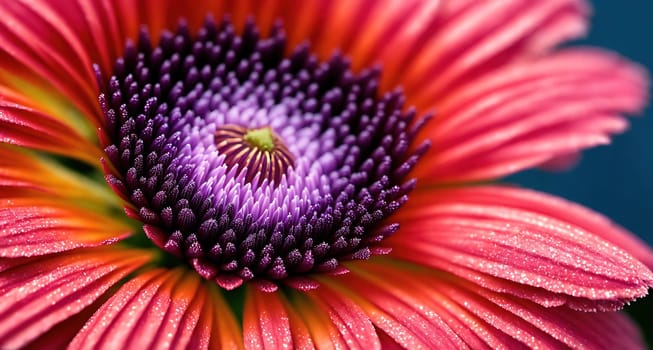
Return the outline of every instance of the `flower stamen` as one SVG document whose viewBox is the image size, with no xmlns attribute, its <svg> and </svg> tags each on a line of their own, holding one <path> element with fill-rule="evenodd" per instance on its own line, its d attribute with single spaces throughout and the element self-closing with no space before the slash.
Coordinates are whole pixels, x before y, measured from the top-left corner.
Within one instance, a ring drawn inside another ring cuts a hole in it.
<svg viewBox="0 0 653 350">
<path fill-rule="evenodd" d="M 294 158 L 278 135 L 268 126 L 255 129 L 248 129 L 241 126 L 228 124 L 219 127 L 214 136 L 218 153 L 225 156 L 225 163 L 231 167 L 238 166 L 241 171 L 246 171 L 246 180 L 252 183 L 258 174 L 258 185 L 266 178 L 278 186 L 287 170 L 293 166 Z"/>
<path fill-rule="evenodd" d="M 270 127 L 266 127 L 247 131 L 243 138 L 246 141 L 251 145 L 263 151 L 273 151 L 274 147 L 273 133 Z"/>
</svg>

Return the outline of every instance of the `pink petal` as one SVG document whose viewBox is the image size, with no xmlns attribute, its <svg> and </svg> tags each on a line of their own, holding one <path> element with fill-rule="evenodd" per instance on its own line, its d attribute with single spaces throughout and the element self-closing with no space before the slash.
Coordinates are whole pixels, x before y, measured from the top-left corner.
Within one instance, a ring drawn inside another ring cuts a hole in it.
<svg viewBox="0 0 653 350">
<path fill-rule="evenodd" d="M 60 121 L 38 111 L 8 103 L 0 99 L 0 142 L 51 152 L 74 158 L 92 164 L 96 164 L 102 154 L 96 145 L 92 144 L 74 130 Z"/>
<path fill-rule="evenodd" d="M 365 309 L 374 321 L 374 310 L 367 306 L 368 301 L 379 305 L 392 305 L 395 298 L 420 310 L 417 315 L 433 315 L 444 321 L 464 343 L 457 347 L 486 348 L 560 348 L 564 346 L 587 348 L 642 348 L 642 342 L 639 333 L 632 323 L 618 313 L 591 313 L 574 311 L 564 307 L 545 307 L 532 302 L 488 290 L 466 280 L 444 272 L 421 267 L 387 257 L 378 257 L 366 262 L 350 263 L 352 273 L 337 280 L 323 281 L 327 285 L 333 285 L 353 296 L 355 301 Z M 386 335 L 402 345 L 407 346 L 400 333 L 386 330 L 377 324 Z M 437 330 L 427 323 L 417 323 L 409 326 L 413 332 L 425 327 L 425 332 Z M 387 291 L 386 298 L 377 299 L 376 290 Z M 401 309 L 391 308 L 391 314 L 397 317 Z M 436 348 L 447 348 L 446 344 L 439 344 Z"/>
<path fill-rule="evenodd" d="M 487 287 L 495 286 L 504 291 L 519 290 L 483 276 L 489 276 L 553 292 L 551 297 L 535 296 L 534 300 L 539 300 L 548 305 L 558 305 L 561 295 L 569 295 L 565 302 L 571 307 L 579 309 L 614 309 L 626 302 L 645 295 L 653 282 L 653 273 L 626 252 L 602 238 L 617 230 L 607 222 L 593 221 L 594 226 L 576 226 L 576 222 L 583 224 L 586 218 L 577 216 L 579 211 L 565 211 L 563 207 L 554 212 L 538 212 L 537 207 L 526 209 L 520 207 L 519 195 L 521 190 L 498 187 L 473 188 L 416 193 L 407 206 L 397 215 L 402 225 L 398 234 L 386 241 L 393 249 L 392 256 L 451 272 Z M 543 199 L 541 207 L 551 209 L 555 203 L 547 203 Z"/>
<path fill-rule="evenodd" d="M 288 346 L 301 349 L 318 347 L 323 348 L 379 349 L 380 345 L 376 330 L 363 310 L 345 296 L 338 294 L 324 286 L 312 291 L 301 291 L 287 290 L 287 296 L 278 292 L 265 292 L 253 285 L 248 291 L 245 304 L 243 332 L 245 336 L 245 343 L 247 348 L 256 349 L 278 348 Z"/>
<path fill-rule="evenodd" d="M 304 321 L 300 317 L 297 312 L 287 303 L 283 305 L 285 306 L 288 317 L 289 317 L 290 327 L 292 331 L 293 344 L 296 349 L 310 349 L 315 348 L 313 338 L 306 325 Z"/>
<path fill-rule="evenodd" d="M 81 209 L 60 204 L 49 203 L 45 201 L 27 198 L 28 199 L 0 199 L 0 257 L 27 257 L 60 252 L 83 247 L 91 247 L 113 243 L 129 235 L 131 228 L 120 222 L 110 218 L 87 212 Z"/>
<path fill-rule="evenodd" d="M 340 333 L 340 335 L 350 349 L 379 349 L 381 345 L 378 338 L 376 331 L 369 318 L 359 306 L 343 294 L 334 291 L 326 287 L 321 287 L 308 294 L 316 305 L 321 305 L 322 309 L 327 311 L 331 320 Z"/>
<path fill-rule="evenodd" d="M 245 301 L 243 333 L 245 343 L 248 349 L 274 349 L 282 347 L 285 344 L 292 344 L 292 333 L 287 313 L 277 294 L 263 292 L 255 288 L 248 288 L 247 296 Z"/>
<path fill-rule="evenodd" d="M 224 295 L 216 288 L 210 288 L 201 287 L 206 293 L 205 303 L 202 307 L 202 316 L 198 324 L 196 334 L 191 337 L 191 342 L 188 347 L 190 349 L 202 349 L 207 348 L 203 345 L 208 342 L 208 349 L 243 349 L 243 338 L 241 326 L 232 315 L 231 310 Z"/>
<path fill-rule="evenodd" d="M 360 308 L 345 297 L 334 293 L 323 287 L 311 292 L 290 290 L 287 297 L 279 292 L 262 292 L 256 285 L 248 289 L 245 305 L 243 330 L 246 348 L 255 349 L 277 348 L 288 346 L 300 349 L 308 349 L 316 347 L 350 348 L 355 349 L 375 349 L 380 347 L 375 330 L 370 321 Z"/>
<path fill-rule="evenodd" d="M 377 328 L 377 333 L 379 337 L 381 348 L 385 350 L 404 350 L 404 348 L 387 334 L 381 330 Z"/>
<path fill-rule="evenodd" d="M 610 135 L 624 130 L 627 124 L 620 114 L 639 112 L 646 100 L 646 79 L 640 69 L 611 54 L 595 50 L 573 49 L 508 66 L 449 93 L 446 100 L 438 106 L 438 119 L 427 126 L 421 135 L 433 141 L 432 153 L 419 163 L 415 175 L 441 182 L 476 181 L 501 177 L 589 147 L 607 143 Z"/>
<path fill-rule="evenodd" d="M 465 1 L 443 1 L 440 21 L 434 31 L 423 40 L 423 50 L 414 52 L 415 61 L 406 66 L 401 83 L 409 91 L 415 91 L 415 95 L 412 99 L 418 107 L 428 109 L 434 106 L 434 101 L 439 100 L 451 92 L 485 74 L 496 70 L 507 64 L 548 51 L 553 46 L 565 40 L 582 35 L 586 29 L 587 6 L 583 1 L 563 0 L 540 2 L 524 1 L 489 1 L 485 2 Z"/>
<path fill-rule="evenodd" d="M 108 298 L 110 293 L 106 293 L 94 302 L 75 315 L 69 317 L 64 320 L 28 343 L 21 346 L 25 349 L 61 349 L 66 348 L 84 324 L 92 315 Z"/>
<path fill-rule="evenodd" d="M 430 279 L 425 271 L 422 283 L 439 291 L 453 300 L 466 302 L 459 302 L 465 309 L 483 319 L 507 334 L 521 341 L 530 347 L 541 346 L 547 342 L 549 347 L 560 347 L 562 342 L 570 347 L 589 348 L 631 348 L 635 349 L 642 348 L 643 343 L 637 327 L 620 313 L 612 312 L 604 312 L 592 313 L 577 311 L 562 307 L 547 308 L 535 303 L 490 291 L 458 278 L 448 279 Z"/>
<path fill-rule="evenodd" d="M 42 258 L 21 260 L 19 264 L 11 264 L 0 272 L 0 293 L 4 296 L 0 301 L 0 331 L 1 347 L 16 348 L 23 345 L 28 341 L 44 333 L 58 323 L 73 316 L 95 301 L 122 278 L 147 262 L 151 257 L 147 252 L 135 250 L 101 249 L 89 249 L 54 255 Z"/>
<path fill-rule="evenodd" d="M 82 329 L 71 343 L 71 348 L 103 348 L 140 349 L 150 347 L 161 349 L 176 347 L 184 348 L 192 343 L 196 346 L 206 348 L 212 343 L 221 344 L 220 338 L 226 336 L 220 332 L 226 329 L 233 331 L 231 327 L 220 328 L 219 323 L 229 324 L 232 317 L 229 311 L 222 309 L 219 320 L 207 313 L 213 313 L 213 302 L 221 297 L 215 294 L 207 294 L 206 286 L 202 284 L 198 277 L 183 269 L 175 270 L 152 270 L 139 275 L 128 282 L 98 310 Z M 232 345 L 239 338 L 236 334 L 225 334 L 232 338 Z M 222 302 L 218 301 L 219 306 L 225 306 Z"/>
<path fill-rule="evenodd" d="M 532 324 L 549 335 L 571 347 L 600 348 L 640 349 L 644 347 L 643 341 L 636 325 L 623 314 L 618 312 L 605 312 L 591 313 L 575 311 L 565 308 L 545 308 L 539 305 L 525 301 L 521 301 L 492 292 L 480 290 L 479 295 L 488 299 L 508 312 L 518 316 L 525 321 Z"/>
<path fill-rule="evenodd" d="M 100 0 L 96 1 L 56 1 L 39 0 L 27 2 L 13 1 L 0 8 L 0 15 L 4 19 L 0 25 L 0 40 L 4 43 L 0 49 L 0 66 L 11 68 L 10 74 L 0 76 L 0 95 L 6 95 L 5 85 L 13 96 L 12 100 L 30 107 L 59 120 L 68 120 L 74 128 L 80 121 L 71 117 L 70 105 L 62 105 L 59 100 L 68 101 L 86 118 L 96 126 L 101 126 L 103 119 L 97 101 L 98 90 L 93 64 L 97 63 L 105 73 L 110 71 L 116 58 L 121 55 L 128 38 L 135 39 L 140 25 L 148 25 L 148 20 L 154 20 L 156 13 L 166 13 L 159 8 L 167 8 L 158 1 L 152 1 L 150 6 L 158 5 L 157 11 L 147 11 L 143 19 L 138 17 L 137 3 L 133 2 Z M 178 18 L 184 17 L 182 13 L 174 13 L 180 17 L 171 20 L 171 28 L 177 25 Z M 51 100 L 42 99 L 40 95 L 51 96 Z M 74 147 L 70 149 L 82 150 L 86 148 Z"/>
<path fill-rule="evenodd" d="M 639 260 L 645 263 L 649 268 L 653 268 L 653 250 L 644 242 L 637 237 L 604 216 L 579 205 L 561 198 L 535 191 L 513 187 L 491 186 L 483 186 L 459 193 L 464 196 L 466 201 L 471 201 L 482 204 L 510 203 L 511 207 L 556 218 L 574 225 L 582 229 L 593 233 L 625 250 Z"/>
<path fill-rule="evenodd" d="M 581 157 L 580 152 L 573 152 L 568 154 L 564 154 L 551 159 L 541 164 L 540 164 L 539 168 L 545 170 L 554 172 L 557 171 L 561 171 L 569 169 L 576 165 L 579 161 Z"/>
<path fill-rule="evenodd" d="M 293 317 L 291 316 L 291 325 L 294 339 L 306 340 L 309 335 L 309 342 L 304 345 L 297 344 L 297 348 L 322 348 L 343 349 L 348 348 L 348 344 L 353 344 L 347 331 L 344 331 L 343 326 L 340 319 L 333 320 L 330 308 L 320 301 L 315 298 L 309 298 L 306 292 L 294 291 L 290 291 L 287 310 L 292 316 L 291 309 L 295 315 L 295 323 L 293 323 Z"/>
<path fill-rule="evenodd" d="M 402 346 L 409 349 L 420 348 L 456 349 L 464 347 L 464 343 L 456 329 L 446 319 L 447 315 L 440 314 L 430 306 L 425 305 L 421 300 L 426 296 L 403 288 L 401 284 L 394 283 L 398 277 L 388 270 L 383 270 L 381 275 L 369 272 L 367 263 L 359 264 L 353 263 L 348 265 L 352 270 L 349 274 L 335 277 L 328 277 L 320 278 L 320 283 L 324 286 L 332 286 L 334 290 L 342 291 L 343 298 L 349 298 L 363 310 L 372 323 Z"/>
<path fill-rule="evenodd" d="M 464 300 L 468 302 L 462 304 L 467 310 L 511 336 L 519 340 L 530 347 L 561 347 L 563 343 L 570 347 L 589 348 L 642 348 L 642 341 L 636 327 L 621 315 L 613 312 L 605 313 L 591 313 L 576 311 L 561 307 L 549 308 L 527 301 L 492 292 L 460 280 L 454 280 L 444 285 L 432 284 L 432 287 L 437 289 L 454 300 Z"/>
<path fill-rule="evenodd" d="M 141 318 L 141 322 L 147 325 L 139 328 L 139 332 L 155 335 L 150 339 L 142 339 L 131 344 L 138 348 L 141 343 L 145 349 L 146 344 L 159 348 L 187 348 L 192 340 L 203 340 L 207 344 L 206 339 L 210 337 L 209 330 L 198 323 L 202 310 L 205 306 L 206 298 L 203 288 L 200 288 L 200 281 L 197 277 L 187 273 L 179 280 L 175 282 L 169 281 L 168 285 L 162 286 L 169 294 L 169 300 L 167 297 L 161 298 L 161 309 L 167 302 L 167 309 L 162 319 L 168 321 L 161 324 L 161 317 L 154 312 L 148 313 L 146 318 Z M 155 311 L 159 304 L 154 305 Z M 200 339 L 192 339 L 196 337 Z"/>
<path fill-rule="evenodd" d="M 516 342 L 482 321 L 478 320 L 455 304 L 454 300 L 447 300 L 441 293 L 425 284 L 422 274 L 416 274 L 414 269 L 398 269 L 393 264 L 386 264 L 389 260 L 385 258 L 375 259 L 371 262 L 349 264 L 353 272 L 338 279 L 325 280 L 323 284 L 337 286 L 337 290 L 344 290 L 348 296 L 364 310 L 377 328 L 404 348 L 464 348 L 468 346 L 475 348 L 482 348 L 507 346 Z"/>
<path fill-rule="evenodd" d="M 13 1 L 0 8 L 0 16 L 6 19 L 0 27 L 0 39 L 3 43 L 0 63 L 4 67 L 14 67 L 13 73 L 19 73 L 22 79 L 26 79 L 44 87 L 51 84 L 54 95 L 62 93 L 78 107 L 88 117 L 97 116 L 98 108 L 96 101 L 97 93 L 92 67 L 93 59 L 88 55 L 91 51 L 83 47 L 78 36 L 80 32 L 76 32 L 71 29 L 71 24 L 77 22 L 80 16 L 71 16 L 78 11 L 70 11 L 67 18 L 59 17 L 51 8 L 52 2 L 43 1 L 33 2 L 23 2 Z M 59 3 L 59 7 L 69 7 L 70 3 Z"/>
</svg>

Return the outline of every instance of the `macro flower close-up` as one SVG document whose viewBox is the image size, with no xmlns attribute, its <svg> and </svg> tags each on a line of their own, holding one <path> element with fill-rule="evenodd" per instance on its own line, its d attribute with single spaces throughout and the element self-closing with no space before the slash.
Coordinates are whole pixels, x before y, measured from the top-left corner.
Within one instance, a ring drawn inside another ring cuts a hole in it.
<svg viewBox="0 0 653 350">
<path fill-rule="evenodd" d="M 648 101 L 648 73 L 636 63 L 604 49 L 564 44 L 587 34 L 591 5 L 583 0 L 359 0 L 256 0 L 183 2 L 171 0 L 5 0 L 0 3 L 0 293 L 0 349 L 269 349 L 284 348 L 357 349 L 566 348 L 638 349 L 647 347 L 638 326 L 621 309 L 647 294 L 653 285 L 653 250 L 636 236 L 599 214 L 564 199 L 513 185 L 505 178 L 527 169 L 563 170 L 575 164 L 584 149 L 606 144 L 630 125 L 626 117 L 640 114 Z"/>
</svg>

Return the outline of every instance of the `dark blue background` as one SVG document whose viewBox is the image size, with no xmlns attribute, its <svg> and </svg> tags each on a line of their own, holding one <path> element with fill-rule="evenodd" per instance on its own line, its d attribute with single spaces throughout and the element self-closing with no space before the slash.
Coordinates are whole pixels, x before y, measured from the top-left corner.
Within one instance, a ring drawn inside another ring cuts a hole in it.
<svg viewBox="0 0 653 350">
<path fill-rule="evenodd" d="M 614 138 L 613 144 L 606 147 L 600 147 L 587 151 L 579 164 L 569 172 L 553 174 L 537 171 L 530 171 L 514 176 L 509 180 L 524 186 L 555 194 L 582 204 L 606 215 L 638 235 L 653 247 L 653 109 L 650 105 L 642 115 L 631 120 L 631 128 L 625 133 Z M 651 73 L 653 66 L 653 1 L 647 0 L 617 1 L 613 0 L 593 1 L 594 14 L 589 36 L 578 44 L 600 46 L 614 50 L 646 67 Z M 638 301 L 627 309 L 636 320 L 645 333 L 649 347 L 653 349 L 653 295 L 649 295 L 646 299 Z"/>
</svg>

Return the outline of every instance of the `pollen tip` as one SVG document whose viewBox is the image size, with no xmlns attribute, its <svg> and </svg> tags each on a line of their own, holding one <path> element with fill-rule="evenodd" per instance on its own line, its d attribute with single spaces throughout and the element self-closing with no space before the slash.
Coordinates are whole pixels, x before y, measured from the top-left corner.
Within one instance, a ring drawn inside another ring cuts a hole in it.
<svg viewBox="0 0 653 350">
<path fill-rule="evenodd" d="M 248 130 L 243 137 L 243 139 L 253 146 L 263 151 L 269 152 L 274 150 L 274 140 L 272 131 L 270 127 L 264 127 L 258 129 Z"/>
<path fill-rule="evenodd" d="M 243 284 L 243 279 L 239 277 L 225 274 L 226 275 L 219 275 L 215 277 L 215 280 L 218 285 L 223 288 L 227 290 L 233 290 L 237 288 Z"/>
<path fill-rule="evenodd" d="M 321 284 L 316 280 L 304 277 L 292 277 L 285 280 L 284 283 L 288 286 L 295 289 L 302 291 L 308 291 L 317 289 Z"/>
</svg>

